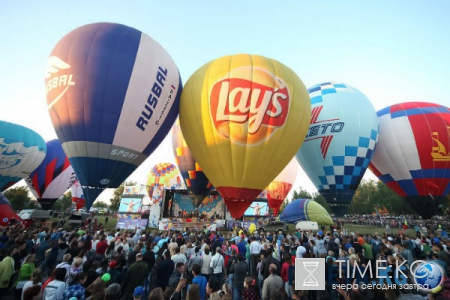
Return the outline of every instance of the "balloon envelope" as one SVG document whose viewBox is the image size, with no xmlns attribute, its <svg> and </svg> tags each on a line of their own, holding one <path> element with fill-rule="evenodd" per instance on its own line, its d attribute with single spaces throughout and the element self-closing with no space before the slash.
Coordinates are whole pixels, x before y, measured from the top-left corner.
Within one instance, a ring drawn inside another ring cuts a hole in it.
<svg viewBox="0 0 450 300">
<path fill-rule="evenodd" d="M 6 226 L 10 225 L 10 221 L 14 219 L 15 221 L 19 221 L 20 217 L 15 213 L 9 201 L 4 195 L 3 193 L 0 193 L 0 226 Z"/>
<path fill-rule="evenodd" d="M 295 223 L 301 221 L 314 221 L 322 225 L 332 225 L 333 221 L 331 217 L 327 211 L 321 205 L 314 201 L 309 199 L 296 199 L 287 205 L 279 216 L 280 220 L 289 223 Z"/>
<path fill-rule="evenodd" d="M 300 146 L 306 133 L 310 117 L 310 106 L 308 94 L 299 77 L 290 69 L 277 61 L 260 56 L 242 54 L 223 57 L 208 63 L 196 71 L 189 79 L 182 94 L 180 106 L 180 124 L 186 142 L 194 157 L 226 203 L 231 215 L 235 218 L 241 217 L 250 204 L 258 195 L 286 166 Z"/>
<path fill-rule="evenodd" d="M 266 187 L 267 193 L 268 205 L 274 212 L 274 216 L 276 216 L 279 208 L 289 193 L 296 179 L 298 171 L 298 163 L 294 157 L 280 174 Z"/>
<path fill-rule="evenodd" d="M 0 192 L 5 190 L 27 176 L 38 167 L 43 160 L 46 154 L 46 146 L 45 142 L 39 134 L 28 128 L 15 124 L 3 121 L 0 121 Z"/>
<path fill-rule="evenodd" d="M 39 166 L 36 170 L 33 171 L 27 179 L 28 186 L 44 210 L 50 209 L 54 204 L 71 186 L 76 177 L 68 159 L 61 146 L 59 140 L 54 140 L 47 142 L 47 152 L 43 162 Z"/>
<path fill-rule="evenodd" d="M 182 88 L 181 79 L 175 63 L 164 49 L 147 35 L 135 29 L 123 25 L 110 23 L 96 23 L 83 26 L 74 30 L 61 39 L 54 48 L 47 62 L 46 88 L 48 109 L 56 132 L 84 190 L 88 210 L 96 197 L 106 188 L 117 188 L 158 146 L 170 130 L 178 114 L 179 106 L 179 97 Z"/>
<path fill-rule="evenodd" d="M 186 189 L 182 181 L 178 168 L 174 165 L 170 163 L 161 163 L 154 166 L 150 172 L 148 176 L 147 185 L 147 191 L 151 200 L 156 192 L 162 194 L 164 189 Z"/>
<path fill-rule="evenodd" d="M 178 120 L 173 127 L 172 138 L 173 149 L 176 162 L 187 188 L 194 196 L 194 206 L 198 207 L 204 199 L 208 195 L 212 188 L 212 184 L 206 176 L 201 168 L 192 155 L 184 139 Z"/>
<path fill-rule="evenodd" d="M 370 167 L 373 173 L 400 196 L 407 200 L 422 217 L 429 218 L 434 215 L 439 206 L 450 192 L 450 109 L 437 104 L 420 102 L 408 102 L 389 106 L 377 112 L 380 125 L 379 141 Z"/>
<path fill-rule="evenodd" d="M 85 205 L 85 201 L 84 197 L 83 190 L 78 180 L 76 180 L 73 184 L 71 188 L 72 202 L 76 204 L 76 209 L 78 210 L 84 207 Z"/>
<path fill-rule="evenodd" d="M 378 122 L 375 110 L 371 103 L 361 92 L 346 84 L 329 82 L 316 85 L 308 89 L 311 99 L 312 112 L 310 126 L 304 142 L 302 146 L 297 153 L 296 157 L 304 170 L 336 215 L 345 215 L 348 206 L 371 160 L 378 138 Z"/>
</svg>

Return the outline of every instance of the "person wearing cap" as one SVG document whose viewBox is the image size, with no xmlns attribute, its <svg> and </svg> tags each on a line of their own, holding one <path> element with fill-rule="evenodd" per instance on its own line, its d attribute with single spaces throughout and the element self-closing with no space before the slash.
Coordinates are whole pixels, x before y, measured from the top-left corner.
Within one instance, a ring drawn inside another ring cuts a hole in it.
<svg viewBox="0 0 450 300">
<path fill-rule="evenodd" d="M 144 287 L 142 286 L 137 286 L 134 290 L 133 295 L 133 299 L 135 300 L 142 299 L 144 295 Z"/>
<path fill-rule="evenodd" d="M 109 268 L 108 272 L 111 277 L 110 279 L 110 283 L 120 283 L 121 281 L 121 273 L 119 269 L 118 271 L 117 265 L 117 261 L 114 260 L 109 263 Z"/>
<path fill-rule="evenodd" d="M 110 282 L 111 278 L 110 273 L 106 273 L 101 276 L 102 277 L 97 277 L 97 279 L 91 284 L 86 288 L 86 293 L 92 296 L 90 296 L 90 300 L 101 300 L 105 297 L 106 285 Z"/>
<path fill-rule="evenodd" d="M 143 286 L 149 272 L 148 264 L 143 261 L 143 256 L 140 252 L 136 256 L 136 262 L 131 266 L 126 274 L 124 279 L 122 283 L 122 294 L 124 295 L 124 299 L 131 299 L 134 289 L 138 286 Z"/>
</svg>

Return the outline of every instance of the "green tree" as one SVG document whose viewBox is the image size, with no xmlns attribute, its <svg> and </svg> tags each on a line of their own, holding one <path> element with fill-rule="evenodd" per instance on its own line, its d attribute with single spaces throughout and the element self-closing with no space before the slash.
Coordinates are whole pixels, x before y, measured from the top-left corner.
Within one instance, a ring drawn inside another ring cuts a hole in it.
<svg viewBox="0 0 450 300">
<path fill-rule="evenodd" d="M 312 199 L 312 195 L 306 190 L 301 187 L 299 187 L 299 190 L 294 190 L 293 195 L 291 201 L 298 199 Z"/>
<path fill-rule="evenodd" d="M 112 211 L 118 211 L 121 199 L 124 189 L 125 186 L 131 186 L 136 185 L 136 182 L 123 182 L 119 187 L 115 189 L 113 196 L 110 200 L 111 203 L 110 208 Z"/>
<path fill-rule="evenodd" d="M 104 202 L 100 201 L 96 201 L 92 206 L 96 208 L 108 208 L 109 206 Z"/>
<path fill-rule="evenodd" d="M 23 209 L 28 206 L 28 203 L 32 200 L 29 196 L 29 191 L 27 187 L 23 186 L 19 187 L 18 187 L 10 189 L 5 192 L 4 193 L 5 197 L 10 201 L 12 207 L 15 211 L 19 211 Z"/>
<path fill-rule="evenodd" d="M 60 211 L 64 211 L 72 206 L 72 196 L 70 191 L 69 191 L 56 201 L 52 208 L 53 210 Z"/>
<path fill-rule="evenodd" d="M 398 214 L 415 213 L 411 206 L 407 203 L 393 191 L 381 181 L 367 180 L 363 180 L 359 186 L 348 209 L 349 213 L 354 214 L 372 214 L 376 208 L 385 208 L 391 213 Z"/>
<path fill-rule="evenodd" d="M 332 211 L 330 207 L 324 198 L 320 193 L 313 193 L 313 197 L 312 199 L 323 207 L 327 212 L 331 214 L 332 212 Z"/>
</svg>

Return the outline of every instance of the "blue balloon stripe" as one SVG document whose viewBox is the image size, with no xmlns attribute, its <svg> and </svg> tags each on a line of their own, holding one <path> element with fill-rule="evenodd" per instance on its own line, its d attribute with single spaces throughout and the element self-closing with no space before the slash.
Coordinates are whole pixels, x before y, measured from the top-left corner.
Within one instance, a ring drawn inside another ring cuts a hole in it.
<svg viewBox="0 0 450 300">
<path fill-rule="evenodd" d="M 424 169 L 422 170 L 418 170 L 410 171 L 411 177 L 414 179 L 424 179 L 443 178 L 450 179 L 450 169 Z M 387 174 L 382 174 L 379 179 L 386 183 L 396 181 L 389 173 Z"/>
<path fill-rule="evenodd" d="M 447 113 L 449 112 L 448 108 L 441 106 L 431 106 L 427 107 L 415 108 L 409 109 L 396 111 L 391 113 L 391 117 L 394 118 L 402 117 L 406 116 L 423 115 L 430 114 L 434 114 L 438 112 L 441 113 Z"/>
</svg>

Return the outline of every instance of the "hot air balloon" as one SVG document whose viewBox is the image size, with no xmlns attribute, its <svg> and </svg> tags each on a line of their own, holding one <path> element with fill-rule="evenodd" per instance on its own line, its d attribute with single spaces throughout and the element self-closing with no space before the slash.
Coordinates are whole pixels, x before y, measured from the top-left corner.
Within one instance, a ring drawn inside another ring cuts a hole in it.
<svg viewBox="0 0 450 300">
<path fill-rule="evenodd" d="M 313 221 L 319 224 L 324 225 L 333 225 L 333 220 L 329 214 L 321 205 L 314 201 L 310 199 L 296 199 L 287 205 L 282 212 L 279 217 L 280 221 L 283 221 L 287 223 L 295 223 L 301 221 Z"/>
<path fill-rule="evenodd" d="M 337 216 L 341 216 L 346 213 L 349 204 L 371 160 L 378 138 L 378 123 L 375 110 L 370 101 L 358 90 L 346 84 L 331 82 L 327 82 L 312 87 L 308 89 L 311 99 L 312 112 L 310 126 L 303 144 L 297 153 L 296 157 L 301 166 Z"/>
<path fill-rule="evenodd" d="M 44 160 L 37 169 L 33 171 L 27 179 L 28 186 L 44 210 L 49 210 L 54 204 L 71 186 L 76 177 L 68 159 L 63 150 L 59 141 L 55 139 L 47 142 L 47 152 Z"/>
<path fill-rule="evenodd" d="M 4 195 L 3 193 L 0 193 L 0 226 L 9 226 L 12 220 L 19 221 L 20 217 L 14 212 L 11 205 L 9 201 Z"/>
<path fill-rule="evenodd" d="M 176 161 L 178 167 L 184 180 L 187 189 L 192 193 L 194 200 L 194 206 L 198 207 L 209 194 L 212 188 L 212 185 L 198 164 L 193 157 L 185 141 L 180 128 L 179 121 L 177 121 L 172 130 L 172 138 L 174 154 Z"/>
<path fill-rule="evenodd" d="M 450 192 L 450 109 L 437 104 L 420 102 L 408 102 L 389 106 L 377 112 L 380 128 L 380 132 L 378 144 L 370 166 L 373 173 L 400 196 L 407 200 L 422 217 L 429 218 L 434 215 L 439 206 Z"/>
<path fill-rule="evenodd" d="M 148 176 L 147 185 L 147 191 L 149 196 L 151 200 L 157 199 L 158 202 L 160 199 L 161 201 L 164 189 L 186 189 L 182 182 L 180 174 L 178 168 L 174 165 L 170 163 L 161 163 L 154 166 L 150 172 Z"/>
<path fill-rule="evenodd" d="M 123 25 L 111 23 L 96 23 L 83 26 L 74 30 L 62 38 L 54 48 L 48 60 L 45 83 L 48 108 L 56 133 L 83 188 L 88 210 L 96 198 L 105 188 L 117 188 L 157 147 L 168 133 L 178 115 L 179 101 L 182 85 L 177 67 L 167 52 L 154 40 L 140 31 Z"/>
<path fill-rule="evenodd" d="M 76 209 L 78 210 L 84 207 L 85 205 L 85 201 L 83 191 L 81 186 L 78 180 L 75 180 L 71 188 L 72 202 L 76 204 Z"/>
<path fill-rule="evenodd" d="M 310 104 L 306 89 L 298 76 L 289 68 L 277 61 L 256 55 L 241 54 L 223 57 L 208 63 L 196 71 L 188 81 L 182 94 L 180 105 L 180 124 L 186 142 L 194 157 L 214 186 L 222 196 L 232 217 L 239 218 L 263 189 L 279 174 L 292 158 L 304 139 L 310 117 Z"/>
<path fill-rule="evenodd" d="M 285 168 L 266 188 L 267 192 L 268 205 L 273 211 L 273 215 L 276 216 L 279 208 L 289 193 L 296 179 L 298 171 L 298 163 L 294 157 Z"/>
<path fill-rule="evenodd" d="M 0 193 L 27 176 L 38 167 L 45 157 L 47 148 L 45 142 L 39 134 L 28 128 L 15 124 L 3 121 L 0 121 Z"/>
</svg>

